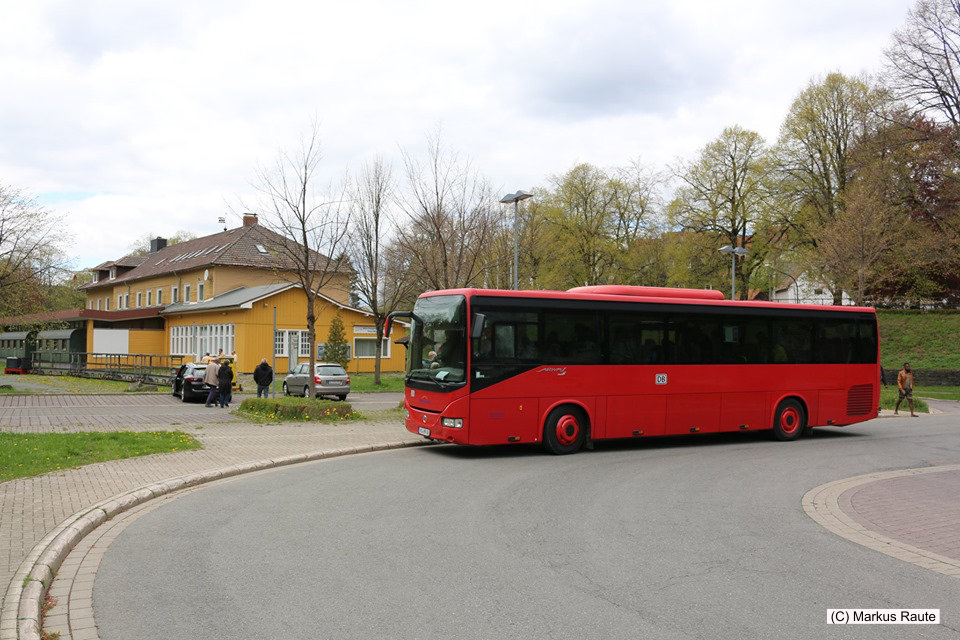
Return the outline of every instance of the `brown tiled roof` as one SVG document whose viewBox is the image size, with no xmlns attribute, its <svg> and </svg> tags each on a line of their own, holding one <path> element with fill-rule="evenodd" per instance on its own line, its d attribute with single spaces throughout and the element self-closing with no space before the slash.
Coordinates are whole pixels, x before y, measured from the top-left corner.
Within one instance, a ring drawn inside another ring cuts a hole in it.
<svg viewBox="0 0 960 640">
<path fill-rule="evenodd" d="M 136 259 L 141 259 L 136 267 L 110 280 L 103 280 L 81 286 L 81 290 L 98 288 L 157 276 L 178 271 L 186 271 L 216 265 L 226 265 L 265 269 L 277 269 L 290 270 L 295 267 L 288 257 L 277 251 L 276 247 L 293 242 L 259 224 L 253 224 L 182 242 L 142 256 L 127 256 L 113 263 L 103 264 L 124 266 Z M 317 263 L 327 262 L 327 258 L 317 252 L 316 257 Z M 337 270 L 344 273 L 351 273 L 349 265 L 343 265 Z M 258 250 L 257 245 L 263 246 L 267 253 Z"/>
<path fill-rule="evenodd" d="M 149 307 L 145 308 L 129 309 L 115 311 L 106 311 L 81 308 L 37 313 L 20 316 L 0 317 L 0 325 L 31 325 L 52 322 L 61 322 L 91 319 L 97 320 L 114 321 L 146 318 L 159 316 L 162 307 Z"/>
</svg>

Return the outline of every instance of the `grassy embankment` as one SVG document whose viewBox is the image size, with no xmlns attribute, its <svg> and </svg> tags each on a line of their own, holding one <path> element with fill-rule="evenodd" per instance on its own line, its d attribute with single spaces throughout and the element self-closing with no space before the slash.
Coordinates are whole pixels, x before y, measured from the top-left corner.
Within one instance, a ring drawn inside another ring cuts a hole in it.
<svg viewBox="0 0 960 640">
<path fill-rule="evenodd" d="M 69 433 L 0 433 L 0 482 L 22 477 L 37 475 L 52 471 L 68 469 L 93 463 L 148 455 L 198 449 L 201 445 L 196 439 L 180 431 L 156 431 L 152 432 L 91 432 Z"/>
<path fill-rule="evenodd" d="M 878 314 L 880 337 L 881 363 L 887 368 L 894 371 L 898 371 L 904 362 L 910 362 L 914 369 L 960 369 L 960 312 L 940 310 L 931 311 L 905 310 L 879 310 Z M 922 385 L 923 380 L 917 380 L 918 384 Z"/>
</svg>

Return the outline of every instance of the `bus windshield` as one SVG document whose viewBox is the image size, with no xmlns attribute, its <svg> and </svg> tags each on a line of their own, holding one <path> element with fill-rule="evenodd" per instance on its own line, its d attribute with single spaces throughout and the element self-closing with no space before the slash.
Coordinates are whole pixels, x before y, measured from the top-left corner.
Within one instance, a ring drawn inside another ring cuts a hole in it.
<svg viewBox="0 0 960 640">
<path fill-rule="evenodd" d="M 407 353 L 406 376 L 408 380 L 422 380 L 432 382 L 442 389 L 449 384 L 463 383 L 466 379 L 466 299 L 461 295 L 422 297 L 415 303 L 411 328 L 411 337 Z"/>
</svg>

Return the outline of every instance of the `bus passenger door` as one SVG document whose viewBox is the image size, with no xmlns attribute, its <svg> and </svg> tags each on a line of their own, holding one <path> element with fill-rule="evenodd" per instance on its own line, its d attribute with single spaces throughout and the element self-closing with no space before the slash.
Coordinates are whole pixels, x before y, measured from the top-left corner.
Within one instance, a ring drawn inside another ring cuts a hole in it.
<svg viewBox="0 0 960 640">
<path fill-rule="evenodd" d="M 604 435 L 607 438 L 625 438 L 643 436 L 653 436 L 664 435 L 664 421 L 666 409 L 666 397 L 662 395 L 632 395 L 630 396 L 607 396 L 607 405 L 606 428 Z"/>
</svg>

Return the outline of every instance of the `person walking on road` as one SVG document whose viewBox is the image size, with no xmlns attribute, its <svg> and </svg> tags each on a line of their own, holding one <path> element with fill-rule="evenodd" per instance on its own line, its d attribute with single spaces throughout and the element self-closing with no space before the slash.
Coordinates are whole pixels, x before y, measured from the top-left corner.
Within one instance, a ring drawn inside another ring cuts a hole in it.
<svg viewBox="0 0 960 640">
<path fill-rule="evenodd" d="M 257 398 L 267 398 L 270 385 L 273 381 L 274 377 L 274 373 L 272 367 L 267 363 L 267 359 L 263 358 L 261 362 L 256 368 L 253 374 L 254 380 L 257 386 Z"/>
<path fill-rule="evenodd" d="M 218 373 L 219 375 L 219 366 L 214 360 L 207 363 L 203 381 L 210 388 L 205 405 L 207 407 L 211 407 L 212 402 L 216 401 L 217 397 L 219 382 Z"/>
<path fill-rule="evenodd" d="M 914 387 L 914 377 L 909 363 L 904 363 L 903 369 L 899 372 L 897 377 L 898 391 L 898 399 L 895 408 L 894 415 L 898 415 L 899 408 L 905 397 L 908 401 L 911 417 L 918 417 L 914 410 L 914 402 L 912 394 Z"/>
<path fill-rule="evenodd" d="M 228 407 L 230 399 L 233 377 L 233 371 L 230 365 L 229 361 L 225 361 L 220 366 L 217 374 L 219 381 L 219 408 Z"/>
</svg>

